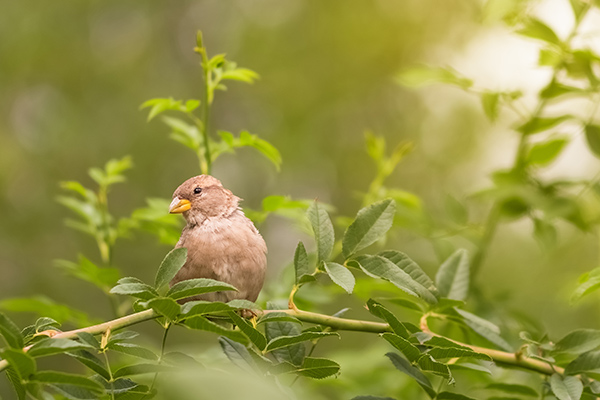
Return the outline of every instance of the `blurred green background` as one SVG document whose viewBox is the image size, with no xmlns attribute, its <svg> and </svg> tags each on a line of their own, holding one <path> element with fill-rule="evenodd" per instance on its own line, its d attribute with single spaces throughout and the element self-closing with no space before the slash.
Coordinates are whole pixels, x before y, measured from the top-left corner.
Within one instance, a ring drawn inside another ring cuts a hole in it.
<svg viewBox="0 0 600 400">
<path fill-rule="evenodd" d="M 109 201 L 113 214 L 126 217 L 148 197 L 168 198 L 181 181 L 199 173 L 195 156 L 167 138 L 167 128 L 159 122 L 146 123 L 146 113 L 138 110 L 140 104 L 153 97 L 202 98 L 202 80 L 198 57 L 193 51 L 196 30 L 201 29 L 210 54 L 225 52 L 230 60 L 258 72 L 262 78 L 252 86 L 231 82 L 228 92 L 218 93 L 213 109 L 212 127 L 236 132 L 246 129 L 273 143 L 284 156 L 281 173 L 249 149 L 218 159 L 213 173 L 251 208 L 259 208 L 261 200 L 272 193 L 333 203 L 340 215 L 353 215 L 362 204 L 358 192 L 365 192 L 376 171 L 365 150 L 364 133 L 367 129 L 385 137 L 391 146 L 401 141 L 413 141 L 416 149 L 402 162 L 387 184 L 419 195 L 434 219 L 443 213 L 447 193 L 460 199 L 489 185 L 489 172 L 511 164 L 518 136 L 509 129 L 512 115 L 502 115 L 495 126 L 487 121 L 477 100 L 453 88 L 437 87 L 414 91 L 395 84 L 397 72 L 418 63 L 447 64 L 475 77 L 477 83 L 494 89 L 535 91 L 548 72 L 536 69 L 536 45 L 514 38 L 478 0 L 337 1 L 307 0 L 111 1 L 71 1 L 41 2 L 25 0 L 3 3 L 0 20 L 0 298 L 43 295 L 105 319 L 111 316 L 104 295 L 59 272 L 51 263 L 56 258 L 74 259 L 79 252 L 97 259 L 95 243 L 62 224 L 69 211 L 55 202 L 61 180 L 77 180 L 91 186 L 87 168 L 103 165 L 108 159 L 131 154 L 135 165 L 126 183 L 114 187 Z M 597 266 L 597 237 L 561 224 L 558 246 L 544 255 L 531 235 L 531 223 L 519 222 L 501 226 L 479 277 L 480 289 L 499 306 L 537 317 L 554 336 L 576 327 L 599 327 L 594 300 L 572 307 L 567 300 L 580 274 Z M 139 234 L 131 239 L 118 242 L 114 263 L 127 274 L 150 281 L 168 248 L 149 235 Z M 269 246 L 269 287 L 277 286 L 282 269 L 290 260 L 298 240 L 307 238 L 284 219 L 271 217 L 259 227 Z M 433 275 L 440 262 L 428 241 L 407 230 L 398 230 L 392 246 L 407 253 Z M 575 137 L 573 147 L 551 174 L 569 177 L 594 175 L 599 164 L 584 154 Z M 565 15 L 560 7 L 568 7 L 568 1 L 510 2 L 512 8 L 538 7 L 549 16 Z M 549 22 L 562 33 L 573 21 L 562 17 Z M 375 354 L 376 363 L 387 364 L 380 351 Z"/>
</svg>

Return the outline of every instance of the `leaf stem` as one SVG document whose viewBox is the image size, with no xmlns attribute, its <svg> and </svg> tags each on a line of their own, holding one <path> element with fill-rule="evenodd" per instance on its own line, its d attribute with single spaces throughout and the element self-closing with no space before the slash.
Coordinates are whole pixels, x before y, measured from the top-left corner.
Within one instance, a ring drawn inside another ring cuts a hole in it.
<svg viewBox="0 0 600 400">
<path fill-rule="evenodd" d="M 202 131 L 204 142 L 204 158 L 205 168 L 202 172 L 207 174 L 211 174 L 212 163 L 209 136 L 210 108 L 212 101 L 211 93 L 212 89 L 211 69 L 209 63 L 206 47 L 203 44 L 199 52 L 202 58 L 203 78 L 204 76 L 205 88 L 202 121 Z"/>
<path fill-rule="evenodd" d="M 110 378 L 111 392 L 111 396 L 112 400 L 116 399 L 115 398 L 114 389 L 114 380 L 108 357 L 106 353 L 106 349 L 102 349 L 104 350 L 102 351 Z"/>
</svg>

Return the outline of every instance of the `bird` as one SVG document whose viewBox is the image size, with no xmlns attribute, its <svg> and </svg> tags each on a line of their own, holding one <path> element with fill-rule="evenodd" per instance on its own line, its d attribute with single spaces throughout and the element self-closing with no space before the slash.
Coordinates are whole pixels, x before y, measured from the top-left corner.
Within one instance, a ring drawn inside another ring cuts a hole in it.
<svg viewBox="0 0 600 400">
<path fill-rule="evenodd" d="M 211 175 L 199 175 L 186 180 L 174 192 L 168 211 L 173 214 L 182 214 L 187 223 L 175 248 L 187 248 L 187 261 L 170 282 L 170 286 L 185 280 L 197 278 L 208 278 L 234 285 L 237 291 L 218 291 L 188 298 L 183 301 L 200 300 L 228 302 L 235 299 L 243 299 L 255 302 L 264 283 L 267 263 L 267 246 L 261 235 L 250 219 L 246 217 L 239 204 L 242 199 L 236 196 L 222 185 L 220 181 Z"/>
</svg>

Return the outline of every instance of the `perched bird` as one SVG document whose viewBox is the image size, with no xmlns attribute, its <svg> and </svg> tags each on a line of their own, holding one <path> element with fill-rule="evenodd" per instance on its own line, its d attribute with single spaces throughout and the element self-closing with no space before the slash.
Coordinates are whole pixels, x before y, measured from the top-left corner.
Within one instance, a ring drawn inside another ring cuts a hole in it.
<svg viewBox="0 0 600 400">
<path fill-rule="evenodd" d="M 240 199 L 222 185 L 218 179 L 208 175 L 200 175 L 188 179 L 175 190 L 169 209 L 169 213 L 182 213 L 187 223 L 175 248 L 187 247 L 187 261 L 172 280 L 171 285 L 184 280 L 196 278 L 208 278 L 228 283 L 236 287 L 238 291 L 223 291 L 204 294 L 186 300 L 203 300 L 227 302 L 233 299 L 246 299 L 255 302 L 263 285 L 266 268 L 266 244 L 256 228 L 239 207 Z"/>
</svg>

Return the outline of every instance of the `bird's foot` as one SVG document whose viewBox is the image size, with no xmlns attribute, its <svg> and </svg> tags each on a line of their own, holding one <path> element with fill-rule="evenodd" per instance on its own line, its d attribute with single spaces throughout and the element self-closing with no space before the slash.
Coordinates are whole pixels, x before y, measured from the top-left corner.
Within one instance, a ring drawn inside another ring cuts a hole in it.
<svg viewBox="0 0 600 400">
<path fill-rule="evenodd" d="M 257 313 L 250 309 L 242 309 L 238 311 L 241 317 L 247 319 L 252 319 L 252 318 L 256 319 L 257 315 Z"/>
</svg>

